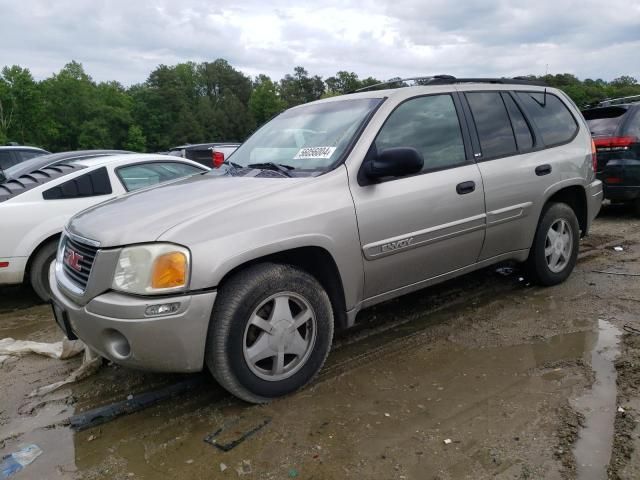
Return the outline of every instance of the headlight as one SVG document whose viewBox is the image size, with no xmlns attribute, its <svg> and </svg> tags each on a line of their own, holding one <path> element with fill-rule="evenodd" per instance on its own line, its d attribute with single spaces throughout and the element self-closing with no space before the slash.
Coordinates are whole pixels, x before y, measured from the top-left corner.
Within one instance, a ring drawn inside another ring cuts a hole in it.
<svg viewBox="0 0 640 480">
<path fill-rule="evenodd" d="M 143 294 L 159 294 L 185 290 L 188 286 L 190 267 L 190 253 L 188 249 L 173 244 L 161 243 L 145 244 L 123 248 L 119 257 L 112 285 L 112 289 L 130 293 Z"/>
</svg>

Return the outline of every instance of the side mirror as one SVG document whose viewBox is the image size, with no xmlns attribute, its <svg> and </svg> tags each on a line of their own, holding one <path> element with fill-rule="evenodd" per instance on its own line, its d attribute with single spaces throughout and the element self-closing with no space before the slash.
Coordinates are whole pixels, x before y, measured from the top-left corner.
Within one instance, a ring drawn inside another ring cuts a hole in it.
<svg viewBox="0 0 640 480">
<path fill-rule="evenodd" d="M 377 157 L 368 163 L 365 168 L 365 173 L 368 178 L 376 179 L 386 177 L 400 177 L 414 174 L 421 171 L 424 164 L 424 160 L 420 152 L 411 147 L 396 147 L 382 150 Z"/>
</svg>

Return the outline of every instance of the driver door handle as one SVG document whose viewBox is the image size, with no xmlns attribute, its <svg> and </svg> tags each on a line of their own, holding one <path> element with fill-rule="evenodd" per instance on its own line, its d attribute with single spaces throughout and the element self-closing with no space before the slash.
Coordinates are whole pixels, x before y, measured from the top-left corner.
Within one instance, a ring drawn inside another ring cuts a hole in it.
<svg viewBox="0 0 640 480">
<path fill-rule="evenodd" d="M 542 176 L 550 174 L 552 172 L 552 168 L 551 165 L 547 164 L 543 164 L 535 168 L 535 172 L 537 176 Z"/>
<path fill-rule="evenodd" d="M 465 182 L 460 183 L 456 186 L 456 190 L 459 195 L 462 195 L 470 193 L 474 191 L 475 189 L 475 182 L 473 181 L 467 181 Z"/>
</svg>

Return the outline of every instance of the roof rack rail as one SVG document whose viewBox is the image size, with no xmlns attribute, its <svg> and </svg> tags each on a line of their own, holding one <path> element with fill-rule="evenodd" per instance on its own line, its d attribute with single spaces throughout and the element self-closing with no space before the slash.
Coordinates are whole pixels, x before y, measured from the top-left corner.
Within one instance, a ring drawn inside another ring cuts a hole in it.
<svg viewBox="0 0 640 480">
<path fill-rule="evenodd" d="M 532 85 L 541 86 L 549 86 L 546 82 L 519 76 L 511 78 L 504 77 L 498 78 L 458 78 L 451 75 L 441 74 L 439 75 L 404 78 L 396 78 L 392 79 L 355 90 L 354 92 L 362 92 L 371 90 L 383 86 L 389 86 L 399 84 L 400 87 L 405 87 L 407 82 L 414 82 L 418 85 L 443 85 L 461 83 L 479 83 L 502 84 Z"/>
<path fill-rule="evenodd" d="M 621 97 L 613 98 L 608 98 L 601 101 L 596 104 L 600 107 L 616 105 L 627 103 L 631 103 L 640 102 L 640 95 L 634 95 L 630 96 Z"/>
</svg>

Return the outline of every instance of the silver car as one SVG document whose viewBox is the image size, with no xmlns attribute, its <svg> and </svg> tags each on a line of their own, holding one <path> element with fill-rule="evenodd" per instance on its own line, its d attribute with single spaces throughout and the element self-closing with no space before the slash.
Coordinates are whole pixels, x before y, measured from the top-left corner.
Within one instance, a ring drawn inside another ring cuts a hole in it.
<svg viewBox="0 0 640 480">
<path fill-rule="evenodd" d="M 595 156 L 590 134 L 577 107 L 560 91 L 521 80 L 467 80 L 450 77 L 420 78 L 421 85 L 363 92 L 325 99 L 287 110 L 262 127 L 235 152 L 220 172 L 190 177 L 150 191 L 129 194 L 78 214 L 67 226 L 51 276 L 56 320 L 70 337 L 77 336 L 109 360 L 134 368 L 173 372 L 195 372 L 207 367 L 225 389 L 248 402 L 262 402 L 294 391 L 311 381 L 321 368 L 329 352 L 335 328 L 351 327 L 360 309 L 504 260 L 524 262 L 531 278 L 544 286 L 565 281 L 576 264 L 579 238 L 586 235 L 602 201 L 602 184 L 593 176 Z"/>
</svg>

